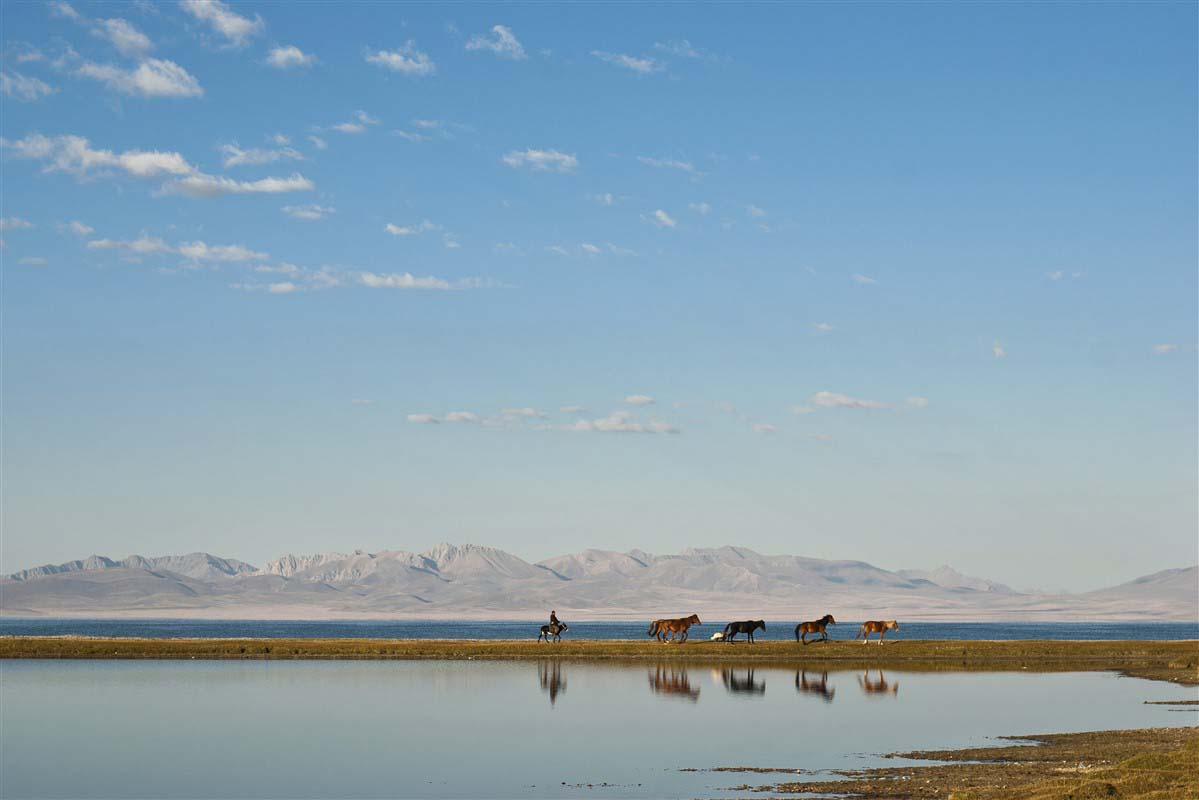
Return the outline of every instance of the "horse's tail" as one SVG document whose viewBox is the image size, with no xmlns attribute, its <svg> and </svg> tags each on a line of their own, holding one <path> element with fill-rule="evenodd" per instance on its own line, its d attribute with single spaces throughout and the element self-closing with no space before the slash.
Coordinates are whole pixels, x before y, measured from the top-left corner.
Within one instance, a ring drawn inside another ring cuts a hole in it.
<svg viewBox="0 0 1199 800">
<path fill-rule="evenodd" d="M 862 634 L 865 628 L 865 625 L 862 625 L 859 629 L 859 631 L 855 635 L 854 640 L 856 640 L 861 637 Z"/>
<path fill-rule="evenodd" d="M 727 639 L 730 633 L 730 630 L 734 627 L 734 623 L 729 622 L 724 629 L 724 635 Z"/>
<path fill-rule="evenodd" d="M 658 633 L 659 625 L 659 621 L 654 621 L 647 632 L 646 636 L 653 636 Z"/>
</svg>

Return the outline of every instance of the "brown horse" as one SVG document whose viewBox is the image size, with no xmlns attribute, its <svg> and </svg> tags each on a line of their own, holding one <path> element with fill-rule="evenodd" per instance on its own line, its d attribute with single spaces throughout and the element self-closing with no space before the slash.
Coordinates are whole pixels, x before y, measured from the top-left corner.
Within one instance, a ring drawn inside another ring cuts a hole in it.
<svg viewBox="0 0 1199 800">
<path fill-rule="evenodd" d="M 836 624 L 835 620 L 831 614 L 827 614 L 819 620 L 806 622 L 802 622 L 795 627 L 795 637 L 797 641 L 802 641 L 803 645 L 807 645 L 806 636 L 820 634 L 821 638 L 819 641 L 828 641 L 826 629 L 829 624 Z"/>
<path fill-rule="evenodd" d="M 688 637 L 688 630 L 691 625 L 702 625 L 698 615 L 693 614 L 688 617 L 675 619 L 661 619 L 653 621 L 646 636 L 655 636 L 660 642 L 675 637 L 677 642 L 685 642 Z"/>
<path fill-rule="evenodd" d="M 854 636 L 855 640 L 860 637 L 865 645 L 868 637 L 871 633 L 879 633 L 879 638 L 878 642 L 880 646 L 883 642 L 883 638 L 888 630 L 898 630 L 898 623 L 894 620 L 888 621 L 868 621 L 863 623 L 857 635 Z"/>
</svg>

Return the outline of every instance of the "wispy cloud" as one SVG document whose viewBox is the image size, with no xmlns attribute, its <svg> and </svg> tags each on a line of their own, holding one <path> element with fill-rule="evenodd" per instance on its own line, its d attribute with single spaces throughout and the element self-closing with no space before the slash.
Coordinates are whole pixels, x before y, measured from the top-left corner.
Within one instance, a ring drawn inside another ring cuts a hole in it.
<svg viewBox="0 0 1199 800">
<path fill-rule="evenodd" d="M 0 90 L 7 97 L 24 102 L 34 102 L 44 97 L 54 94 L 57 90 L 40 79 L 26 76 L 16 71 L 8 72 L 0 72 Z"/>
<path fill-rule="evenodd" d="M 228 6 L 218 0 L 181 0 L 180 5 L 183 10 L 197 20 L 208 25 L 212 31 L 221 36 L 230 47 L 241 47 L 248 43 L 249 39 L 261 33 L 266 23 L 257 15 L 252 19 L 239 15 Z"/>
<path fill-rule="evenodd" d="M 497 285 L 481 278 L 473 277 L 451 281 L 431 276 L 420 277 L 407 273 L 384 273 L 362 272 L 357 275 L 357 280 L 360 285 L 370 288 L 381 288 L 390 289 L 448 291 L 488 288 Z"/>
<path fill-rule="evenodd" d="M 650 222 L 659 227 L 666 228 L 675 228 L 678 222 L 665 211 L 661 209 L 657 209 L 649 216 L 642 215 L 642 219 Z"/>
<path fill-rule="evenodd" d="M 656 42 L 654 46 L 656 50 L 663 52 L 675 57 L 711 61 L 722 61 L 726 59 L 695 46 L 687 39 L 676 39 L 663 42 Z"/>
<path fill-rule="evenodd" d="M 676 434 L 681 432 L 676 426 L 657 420 L 652 420 L 644 422 L 636 420 L 628 411 L 616 411 L 603 418 L 580 420 L 561 429 L 578 432 L 619 433 L 672 434 Z"/>
<path fill-rule="evenodd" d="M 258 165 L 270 163 L 285 159 L 298 160 L 304 160 L 303 154 L 291 147 L 283 147 L 275 149 L 250 148 L 244 150 L 236 142 L 219 146 L 223 159 L 223 165 L 226 169 L 241 165 Z"/>
<path fill-rule="evenodd" d="M 847 395 L 825 391 L 820 391 L 808 398 L 811 405 L 818 408 L 874 409 L 885 409 L 891 407 L 887 404 L 879 401 L 856 398 Z"/>
<path fill-rule="evenodd" d="M 649 56 L 635 56 L 624 54 L 593 50 L 590 54 L 600 60 L 632 71 L 639 74 L 647 74 L 660 71 L 664 65 Z"/>
<path fill-rule="evenodd" d="M 853 282 L 859 285 L 871 285 L 876 284 L 876 280 L 868 276 L 861 274 L 854 274 L 852 277 Z"/>
<path fill-rule="evenodd" d="M 469 39 L 465 46 L 468 51 L 486 51 L 491 52 L 501 57 L 516 60 L 523 60 L 527 58 L 524 48 L 508 27 L 496 24 L 491 30 L 492 36 L 477 34 Z"/>
<path fill-rule="evenodd" d="M 116 18 L 96 20 L 91 31 L 93 35 L 107 40 L 122 54 L 128 56 L 140 56 L 154 47 L 151 39 L 125 19 Z"/>
<path fill-rule="evenodd" d="M 270 177 L 252 181 L 238 181 L 226 177 L 203 174 L 192 175 L 166 184 L 162 191 L 166 194 L 179 194 L 196 198 L 212 198 L 229 195 L 252 194 L 273 194 L 315 190 L 315 184 L 300 174 L 294 173 L 287 177 Z"/>
<path fill-rule="evenodd" d="M 417 50 L 414 40 L 408 40 L 400 49 L 391 51 L 381 50 L 372 52 L 368 51 L 364 57 L 367 62 L 410 77 L 423 77 L 435 74 L 437 70 L 436 66 L 427 54 Z"/>
<path fill-rule="evenodd" d="M 1007 354 L 1003 346 L 999 341 L 995 341 L 992 347 L 992 351 L 994 358 L 999 359 L 1005 358 Z"/>
<path fill-rule="evenodd" d="M 400 226 L 390 223 L 386 224 L 384 229 L 386 233 L 396 236 L 406 236 L 419 235 L 426 232 L 435 230 L 439 227 L 430 221 L 426 219 L 414 225 L 404 226 Z"/>
<path fill-rule="evenodd" d="M 689 203 L 688 208 L 692 211 L 703 216 L 707 215 L 711 212 L 712 208 L 707 202 L 701 202 L 699 203 Z"/>
<path fill-rule="evenodd" d="M 1178 349 L 1178 345 L 1172 343 L 1156 344 L 1152 349 L 1155 354 L 1161 356 L 1167 355 L 1174 352 Z"/>
<path fill-rule="evenodd" d="M 651 405 L 655 403 L 655 399 L 650 396 L 642 394 L 635 394 L 627 396 L 623 401 L 631 405 L 640 406 Z"/>
<path fill-rule="evenodd" d="M 313 204 L 307 205 L 290 205 L 282 207 L 282 212 L 293 218 L 308 221 L 316 221 L 323 220 L 335 212 L 335 208 Z"/>
<path fill-rule="evenodd" d="M 522 151 L 518 150 L 511 151 L 502 157 L 503 163 L 514 168 L 519 168 L 527 166 L 534 170 L 543 171 L 569 172 L 575 170 L 579 165 L 577 157 L 573 154 L 567 154 L 554 149 L 544 150 L 529 148 Z"/>
<path fill-rule="evenodd" d="M 300 48 L 294 45 L 274 46 L 268 53 L 266 63 L 270 66 L 283 70 L 308 68 L 318 63 L 315 55 L 303 52 Z"/>
<path fill-rule="evenodd" d="M 5 232 L 31 229 L 35 227 L 31 222 L 18 217 L 6 217 L 0 219 L 0 231 Z"/>
<path fill-rule="evenodd" d="M 35 133 L 18 140 L 0 139 L 0 147 L 11 150 L 16 157 L 44 162 L 44 172 L 62 171 L 83 178 L 113 170 L 119 170 L 136 177 L 147 178 L 163 175 L 187 175 L 197 171 L 180 153 L 168 151 L 129 150 L 118 154 L 113 151 L 93 148 L 87 138 L 71 135 L 49 137 Z"/>
<path fill-rule="evenodd" d="M 364 132 L 368 126 L 374 126 L 379 124 L 379 120 L 363 110 L 357 110 L 354 114 L 351 120 L 331 126 L 332 130 L 349 134 L 356 134 Z"/>
<path fill-rule="evenodd" d="M 812 327 L 815 332 L 821 334 L 828 333 L 836 330 L 835 326 L 830 323 L 824 322 L 812 322 Z"/>
<path fill-rule="evenodd" d="M 148 98 L 181 98 L 202 96 L 204 92 L 197 79 L 175 62 L 163 59 L 150 58 L 142 61 L 134 68 L 125 68 L 114 65 L 85 62 L 75 71 L 76 75 L 101 82 L 109 88 L 120 93 Z"/>
<path fill-rule="evenodd" d="M 656 158 L 644 156 L 638 156 L 637 159 L 640 163 L 657 168 L 678 170 L 694 176 L 699 176 L 702 174 L 696 168 L 693 163 L 672 158 Z"/>
<path fill-rule="evenodd" d="M 906 404 L 910 407 L 918 409 L 922 409 L 926 408 L 931 404 L 928 398 L 920 396 L 911 396 L 906 399 Z"/>
<path fill-rule="evenodd" d="M 87 236 L 93 234 L 95 229 L 78 220 L 74 220 L 66 223 L 59 223 L 57 227 L 60 233 L 68 233 L 79 236 Z"/>
</svg>

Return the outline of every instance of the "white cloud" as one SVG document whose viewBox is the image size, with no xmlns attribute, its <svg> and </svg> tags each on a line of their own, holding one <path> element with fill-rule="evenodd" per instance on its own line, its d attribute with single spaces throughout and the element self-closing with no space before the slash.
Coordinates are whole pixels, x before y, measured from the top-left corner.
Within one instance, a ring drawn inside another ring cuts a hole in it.
<svg viewBox="0 0 1199 800">
<path fill-rule="evenodd" d="M 453 287 L 448 281 L 430 276 L 426 277 L 417 277 L 409 273 L 376 273 L 364 272 L 359 275 L 359 281 L 362 285 L 373 288 L 417 289 L 434 290 L 449 290 Z"/>
<path fill-rule="evenodd" d="M 446 414 L 445 421 L 451 423 L 460 423 L 477 424 L 481 422 L 481 418 L 475 413 L 467 411 L 455 411 Z"/>
<path fill-rule="evenodd" d="M 795 406 L 791 409 L 792 413 L 798 416 L 804 416 L 813 413 L 817 410 L 810 406 Z"/>
<path fill-rule="evenodd" d="M 669 228 L 673 228 L 677 226 L 677 221 L 662 209 L 656 209 L 650 217 L 643 216 L 642 218 L 653 223 L 659 227 Z"/>
<path fill-rule="evenodd" d="M 264 260 L 269 258 L 268 254 L 254 251 L 240 245 L 209 245 L 202 241 L 180 243 L 176 248 L 176 252 L 191 261 L 202 262 L 241 262 L 255 260 Z"/>
<path fill-rule="evenodd" d="M 777 429 L 774 425 L 766 423 L 757 423 L 752 425 L 752 430 L 757 433 L 766 434 L 772 434 L 777 432 Z"/>
<path fill-rule="evenodd" d="M 80 236 L 87 236 L 95 232 L 93 228 L 77 220 L 67 223 L 61 223 L 57 226 L 60 233 L 69 233 Z"/>
<path fill-rule="evenodd" d="M 560 245 L 552 245 L 545 248 L 550 252 L 563 256 L 568 256 L 569 252 L 566 248 Z"/>
<path fill-rule="evenodd" d="M 501 57 L 517 60 L 523 60 L 527 58 L 523 47 L 509 28 L 497 24 L 491 28 L 493 36 L 489 37 L 479 34 L 472 36 L 465 45 L 466 49 L 472 51 L 490 51 Z"/>
<path fill-rule="evenodd" d="M 90 241 L 87 245 L 88 249 L 98 250 L 103 249 L 112 249 L 125 250 L 140 255 L 145 255 L 162 252 L 173 252 L 173 248 L 160 238 L 147 236 L 144 232 L 138 239 L 131 241 L 104 239 Z"/>
<path fill-rule="evenodd" d="M 755 205 L 751 205 L 747 206 L 747 214 L 753 218 L 763 218 L 766 214 L 765 210 Z"/>
<path fill-rule="evenodd" d="M 579 405 L 564 405 L 559 408 L 559 413 L 570 414 L 577 414 L 586 413 L 587 409 L 583 406 Z"/>
<path fill-rule="evenodd" d="M 604 193 L 595 196 L 596 201 L 601 205 L 609 207 L 614 206 L 616 202 L 615 197 L 610 193 Z"/>
<path fill-rule="evenodd" d="M 1006 351 L 999 341 L 995 341 L 992 348 L 993 356 L 997 359 L 1001 359 L 1006 357 Z"/>
<path fill-rule="evenodd" d="M 296 292 L 300 289 L 295 283 L 289 281 L 268 283 L 266 291 L 271 294 L 287 294 Z"/>
<path fill-rule="evenodd" d="M 651 57 L 645 56 L 639 57 L 623 54 L 594 50 L 591 55 L 601 60 L 630 70 L 640 74 L 647 74 L 661 70 L 663 65 Z"/>
<path fill-rule="evenodd" d="M 626 397 L 623 401 L 629 404 L 637 406 L 651 405 L 655 403 L 655 398 L 642 394 L 635 394 Z"/>
<path fill-rule="evenodd" d="M 408 141 L 415 142 L 422 142 L 429 141 L 429 137 L 421 134 L 397 129 L 390 131 L 392 135 L 398 136 Z"/>
<path fill-rule="evenodd" d="M 413 40 L 409 40 L 398 50 L 393 51 L 381 50 L 374 52 L 368 52 L 365 56 L 366 61 L 381 67 L 410 76 L 427 76 L 436 73 L 436 66 L 426 54 L 417 50 Z"/>
<path fill-rule="evenodd" d="M 614 412 L 606 417 L 589 420 L 580 420 L 564 429 L 580 432 L 621 433 L 674 434 L 680 433 L 679 429 L 667 423 L 655 420 L 644 422 L 635 421 L 625 412 Z"/>
<path fill-rule="evenodd" d="M 219 0 L 181 0 L 180 5 L 183 10 L 199 21 L 207 23 L 217 33 L 223 37 L 230 46 L 239 47 L 247 43 L 248 39 L 260 33 L 266 25 L 257 14 L 253 20 L 239 15 Z"/>
<path fill-rule="evenodd" d="M 223 156 L 223 167 L 228 168 L 240 165 L 259 165 L 274 162 L 283 159 L 304 160 L 303 154 L 291 147 L 283 147 L 276 149 L 262 149 L 258 148 L 242 149 L 235 141 L 234 143 L 221 145 L 219 149 Z"/>
<path fill-rule="evenodd" d="M 443 233 L 442 240 L 443 246 L 448 249 L 457 249 L 461 248 L 461 244 L 453 234 L 447 233 Z"/>
<path fill-rule="evenodd" d="M 0 146 L 12 150 L 16 157 L 45 162 L 44 172 L 63 171 L 82 179 L 116 168 L 136 177 L 146 178 L 164 175 L 188 175 L 197 171 L 179 153 L 166 151 L 150 151 L 132 150 L 117 154 L 111 151 L 94 149 L 86 138 L 70 135 L 47 137 L 36 133 L 14 141 L 0 138 Z"/>
<path fill-rule="evenodd" d="M 665 158 L 661 159 L 643 156 L 638 156 L 637 160 L 643 164 L 657 168 L 678 170 L 693 175 L 701 175 L 692 163 L 671 158 Z"/>
<path fill-rule="evenodd" d="M 1167 343 L 1165 344 L 1158 344 L 1153 347 L 1153 352 L 1158 355 L 1167 355 L 1178 350 L 1178 344 Z"/>
<path fill-rule="evenodd" d="M 51 14 L 56 17 L 78 21 L 84 19 L 70 4 L 61 0 L 49 0 L 51 1 L 47 4 Z"/>
<path fill-rule="evenodd" d="M 92 29 L 93 35 L 106 39 L 124 55 L 129 56 L 139 56 L 152 49 L 154 45 L 148 37 L 125 19 L 115 18 L 96 20 Z"/>
<path fill-rule="evenodd" d="M 327 142 L 323 139 L 314 135 L 310 135 L 308 138 L 311 143 L 319 150 L 325 150 L 328 146 Z"/>
<path fill-rule="evenodd" d="M 1065 277 L 1065 275 L 1063 271 L 1058 270 L 1047 273 L 1047 277 L 1051 280 L 1058 281 Z"/>
<path fill-rule="evenodd" d="M 86 62 L 75 71 L 77 75 L 102 82 L 110 88 L 121 93 L 149 98 L 162 97 L 176 98 L 202 96 L 204 92 L 197 79 L 173 61 L 152 58 L 141 61 L 135 69 L 125 69 L 115 65 Z"/>
<path fill-rule="evenodd" d="M 655 42 L 655 49 L 676 57 L 703 60 L 716 62 L 728 60 L 696 47 L 687 39 L 671 40 L 664 42 Z"/>
<path fill-rule="evenodd" d="M 877 401 L 854 398 L 843 394 L 822 391 L 812 395 L 809 401 L 813 406 L 821 408 L 877 409 L 883 409 L 890 408 L 888 404 Z"/>
<path fill-rule="evenodd" d="M 509 418 L 515 418 L 538 419 L 548 417 L 546 413 L 530 407 L 525 407 L 521 408 L 505 408 L 501 410 L 501 416 Z"/>
<path fill-rule="evenodd" d="M 284 46 L 276 46 L 269 51 L 266 61 L 268 65 L 280 69 L 307 68 L 317 63 L 317 59 L 314 55 L 305 53 L 295 45 L 288 45 Z"/>
<path fill-rule="evenodd" d="M 876 283 L 876 280 L 868 276 L 860 274 L 854 274 L 852 277 L 853 282 L 859 285 L 872 285 Z"/>
<path fill-rule="evenodd" d="M 707 202 L 702 202 L 698 203 L 692 203 L 688 206 L 691 211 L 706 216 L 711 212 L 712 208 Z"/>
<path fill-rule="evenodd" d="M 615 255 L 622 256 L 636 256 L 637 252 L 631 249 L 619 246 L 609 242 L 605 244 L 611 253 Z"/>
<path fill-rule="evenodd" d="M 281 133 L 277 133 L 270 139 L 276 144 L 282 146 L 289 146 L 291 143 L 291 139 L 287 136 Z"/>
<path fill-rule="evenodd" d="M 270 177 L 252 181 L 237 181 L 225 177 L 202 174 L 196 174 L 167 184 L 162 190 L 167 193 L 177 193 L 192 197 L 207 198 L 240 194 L 269 194 L 312 190 L 316 187 L 311 181 L 298 174 L 293 174 L 286 178 Z"/>
<path fill-rule="evenodd" d="M 367 126 L 379 125 L 379 120 L 362 110 L 359 110 L 354 113 L 352 120 L 332 126 L 332 129 L 343 133 L 354 134 L 361 133 L 366 130 Z"/>
<path fill-rule="evenodd" d="M 907 397 L 906 401 L 907 405 L 913 408 L 921 409 L 929 407 L 930 402 L 927 397 L 917 396 Z"/>
<path fill-rule="evenodd" d="M 415 225 L 407 226 L 400 226 L 390 223 L 387 224 L 384 229 L 386 233 L 396 236 L 404 236 L 419 235 L 425 232 L 434 230 L 438 227 L 429 220 L 426 219 Z"/>
<path fill-rule="evenodd" d="M 598 255 L 602 253 L 602 249 L 594 244 L 588 243 L 582 243 L 580 247 L 584 252 L 590 255 Z"/>
<path fill-rule="evenodd" d="M 24 102 L 33 102 L 56 92 L 54 88 L 37 78 L 29 77 L 17 72 L 0 72 L 0 90 L 6 96 Z"/>
<path fill-rule="evenodd" d="M 824 322 L 812 322 L 812 328 L 818 333 L 827 333 L 836 329 L 835 326 L 830 323 Z"/>
<path fill-rule="evenodd" d="M 425 413 L 420 413 L 416 414 L 410 414 L 406 416 L 409 423 L 420 424 L 439 424 L 440 421 L 433 415 Z"/>
<path fill-rule="evenodd" d="M 33 224 L 26 220 L 16 217 L 0 218 L 0 231 L 10 231 L 30 229 L 35 227 Z"/>
<path fill-rule="evenodd" d="M 327 207 L 314 204 L 308 205 L 290 205 L 282 207 L 282 211 L 290 217 L 307 221 L 319 221 L 336 212 L 333 207 Z"/>
<path fill-rule="evenodd" d="M 572 171 L 578 167 L 579 163 L 575 155 L 563 153 L 556 150 L 541 150 L 530 148 L 522 151 L 512 151 L 503 156 L 502 161 L 507 165 L 514 168 L 528 166 L 535 170 L 546 171 L 552 170 L 560 172 Z"/>
</svg>

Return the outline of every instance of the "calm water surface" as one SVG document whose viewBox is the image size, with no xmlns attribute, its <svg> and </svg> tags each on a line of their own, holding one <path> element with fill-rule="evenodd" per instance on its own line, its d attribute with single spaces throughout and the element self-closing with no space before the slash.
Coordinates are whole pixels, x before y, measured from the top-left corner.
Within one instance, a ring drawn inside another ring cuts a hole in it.
<svg viewBox="0 0 1199 800">
<path fill-rule="evenodd" d="M 230 620 L 20 618 L 0 617 L 0 635 L 60 635 L 127 636 L 158 638 L 286 637 L 293 638 L 450 638 L 505 639 L 536 638 L 539 626 L 547 620 L 517 621 L 425 620 L 412 621 Z M 1011 623 L 912 623 L 901 621 L 901 630 L 889 633 L 887 638 L 993 640 L 1034 639 L 1057 639 L 1154 640 L 1199 639 L 1199 622 Z M 570 626 L 568 637 L 594 639 L 644 639 L 648 621 L 626 622 L 575 622 L 563 617 Z M 767 631 L 756 632 L 756 638 L 792 640 L 795 621 L 768 621 Z M 844 620 L 829 629 L 830 638 L 852 639 L 861 622 Z M 713 632 L 722 629 L 727 620 L 706 620 L 694 633 L 697 638 L 707 638 Z"/>
<path fill-rule="evenodd" d="M 876 765 L 877 754 L 902 749 L 977 745 L 996 735 L 1198 723 L 1197 713 L 1142 701 L 1194 699 L 1196 690 L 1104 674 L 806 672 L 780 667 L 699 667 L 677 663 L 635 666 L 542 662 L 260 662 L 0 661 L 0 706 L 3 712 L 0 754 L 0 797 L 213 798 L 724 797 L 724 786 L 766 783 L 771 776 L 677 771 L 725 765 L 825 769 Z"/>
</svg>

